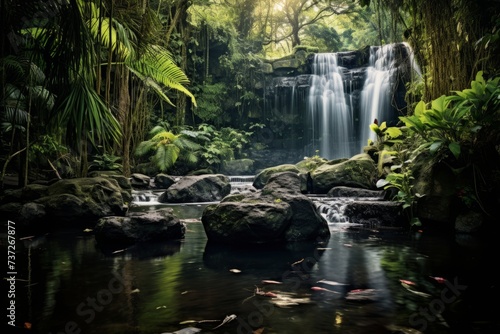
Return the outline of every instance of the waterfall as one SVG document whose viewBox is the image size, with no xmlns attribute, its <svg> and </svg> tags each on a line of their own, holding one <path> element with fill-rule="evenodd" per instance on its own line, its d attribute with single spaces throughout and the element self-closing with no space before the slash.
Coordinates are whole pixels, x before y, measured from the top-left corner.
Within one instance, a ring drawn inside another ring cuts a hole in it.
<svg viewBox="0 0 500 334">
<path fill-rule="evenodd" d="M 403 72 L 407 67 L 402 67 L 402 62 L 410 62 L 409 67 L 419 75 L 420 71 L 414 61 L 412 52 L 408 44 L 404 43 L 396 43 L 380 46 L 370 46 L 369 66 L 366 71 L 366 77 L 361 94 L 360 111 L 360 152 L 362 152 L 363 147 L 367 145 L 369 139 L 376 141 L 376 134 L 370 130 L 369 126 L 376 119 L 379 125 L 385 121 L 389 127 L 397 121 L 399 115 L 394 100 L 395 93 L 400 83 L 399 79 L 399 70 L 403 69 Z"/>
<path fill-rule="evenodd" d="M 353 156 L 351 141 L 353 137 L 353 118 L 351 112 L 351 106 L 347 103 L 344 87 L 344 81 L 342 68 L 337 65 L 337 61 L 338 57 L 336 53 L 323 53 L 315 55 L 312 67 L 312 74 L 308 102 L 308 118 L 310 123 L 311 133 L 311 155 L 317 154 L 328 159 L 343 158 L 347 158 Z"/>
<path fill-rule="evenodd" d="M 412 50 L 407 43 L 394 43 L 356 51 L 347 51 L 332 53 L 317 53 L 306 61 L 303 68 L 294 72 L 288 67 L 272 74 L 280 76 L 273 77 L 265 87 L 265 107 L 263 121 L 267 122 L 265 142 L 272 154 L 273 164 L 294 163 L 306 156 L 318 155 L 327 159 L 349 158 L 362 152 L 370 137 L 375 142 L 375 135 L 368 127 L 376 118 L 380 124 L 386 120 L 388 126 L 394 126 L 400 116 L 406 114 L 406 84 L 422 74 L 415 63 Z"/>
</svg>

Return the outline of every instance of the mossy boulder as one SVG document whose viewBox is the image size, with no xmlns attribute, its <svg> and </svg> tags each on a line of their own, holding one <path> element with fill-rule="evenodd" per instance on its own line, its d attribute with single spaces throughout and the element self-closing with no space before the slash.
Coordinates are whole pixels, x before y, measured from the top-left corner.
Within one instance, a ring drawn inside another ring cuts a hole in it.
<svg viewBox="0 0 500 334">
<path fill-rule="evenodd" d="M 377 167 L 368 154 L 363 153 L 354 156 L 347 160 L 336 163 L 326 163 L 320 166 L 310 173 L 313 185 L 313 192 L 317 194 L 325 194 L 334 187 L 342 186 L 369 189 L 375 189 L 375 185 L 378 177 Z"/>
</svg>

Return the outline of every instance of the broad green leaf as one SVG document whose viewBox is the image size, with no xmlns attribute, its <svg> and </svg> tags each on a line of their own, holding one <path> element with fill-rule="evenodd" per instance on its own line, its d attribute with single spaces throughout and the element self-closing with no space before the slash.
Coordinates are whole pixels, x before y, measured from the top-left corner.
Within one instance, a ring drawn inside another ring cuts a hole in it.
<svg viewBox="0 0 500 334">
<path fill-rule="evenodd" d="M 445 95 L 443 95 L 438 98 L 432 101 L 432 109 L 435 111 L 441 112 L 447 108 L 449 101 L 448 103 L 447 99 Z"/>
<path fill-rule="evenodd" d="M 439 150 L 443 143 L 442 141 L 436 141 L 434 142 L 430 145 L 429 150 L 432 154 L 434 154 Z"/>
<path fill-rule="evenodd" d="M 424 101 L 419 101 L 415 107 L 414 114 L 414 115 L 418 116 L 418 117 L 422 115 L 425 111 L 426 109 L 426 105 Z"/>
<path fill-rule="evenodd" d="M 391 138 L 396 138 L 402 135 L 403 134 L 401 130 L 397 127 L 390 127 L 385 130 L 386 134 Z"/>
<path fill-rule="evenodd" d="M 456 142 L 451 142 L 448 146 L 450 150 L 453 154 L 456 159 L 458 159 L 460 155 L 461 149 L 460 144 Z"/>
</svg>

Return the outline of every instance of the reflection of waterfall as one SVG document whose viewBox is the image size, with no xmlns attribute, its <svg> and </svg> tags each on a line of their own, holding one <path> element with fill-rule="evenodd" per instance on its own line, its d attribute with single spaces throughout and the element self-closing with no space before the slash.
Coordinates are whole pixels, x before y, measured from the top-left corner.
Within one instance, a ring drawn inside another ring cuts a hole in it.
<svg viewBox="0 0 500 334">
<path fill-rule="evenodd" d="M 400 116 L 394 106 L 394 93 L 398 89 L 400 70 L 410 68 L 420 73 L 413 60 L 411 48 L 405 43 L 397 43 L 370 47 L 369 66 L 366 71 L 366 79 L 361 93 L 360 120 L 360 152 L 370 139 L 375 142 L 376 138 L 375 133 L 370 130 L 369 126 L 376 118 L 380 125 L 385 120 L 389 126 Z M 401 67 L 404 61 L 410 62 L 407 67 Z"/>
<path fill-rule="evenodd" d="M 350 141 L 353 135 L 353 122 L 350 105 L 346 102 L 342 70 L 337 64 L 337 54 L 333 53 L 325 53 L 323 54 L 316 54 L 313 63 L 313 74 L 311 80 L 308 105 L 308 118 L 311 123 L 312 132 L 311 136 L 312 152 L 328 159 L 349 157 L 353 155 L 351 148 Z"/>
</svg>

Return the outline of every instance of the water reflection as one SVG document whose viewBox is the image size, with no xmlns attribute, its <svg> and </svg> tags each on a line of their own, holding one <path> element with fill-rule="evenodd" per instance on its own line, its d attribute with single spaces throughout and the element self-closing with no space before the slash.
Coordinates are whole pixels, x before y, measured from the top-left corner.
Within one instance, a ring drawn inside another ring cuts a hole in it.
<svg viewBox="0 0 500 334">
<path fill-rule="evenodd" d="M 331 236 L 328 240 L 248 248 L 208 243 L 201 222 L 192 218 L 187 224 L 186 239 L 172 242 L 139 244 L 116 253 L 98 247 L 91 233 L 68 230 L 20 242 L 16 256 L 18 272 L 16 303 L 16 324 L 21 327 L 26 321 L 32 324 L 32 333 L 93 333 L 125 333 L 146 334 L 175 332 L 187 327 L 199 327 L 206 333 L 250 333 L 264 327 L 264 333 L 376 333 L 409 332 L 409 327 L 427 333 L 454 333 L 461 332 L 488 333 L 497 332 L 499 328 L 495 309 L 485 302 L 499 297 L 495 268 L 496 258 L 493 243 L 472 237 L 453 239 L 437 236 L 398 234 L 380 234 L 369 231 L 353 231 L 346 228 L 346 224 L 331 224 Z M 236 314 L 236 319 L 215 330 L 226 316 Z M 364 292 L 363 298 L 349 298 L 354 291 Z M 400 280 L 413 282 L 409 290 Z M 448 283 L 437 282 L 433 277 L 443 277 Z M 195 215 L 200 215 L 203 208 L 199 207 Z M 289 303 L 277 303 L 288 298 Z"/>
</svg>

